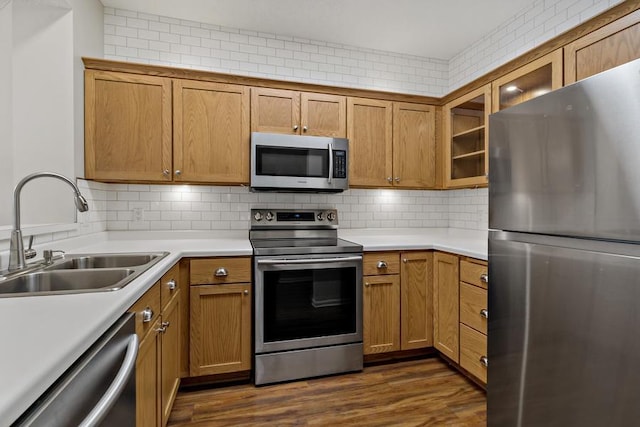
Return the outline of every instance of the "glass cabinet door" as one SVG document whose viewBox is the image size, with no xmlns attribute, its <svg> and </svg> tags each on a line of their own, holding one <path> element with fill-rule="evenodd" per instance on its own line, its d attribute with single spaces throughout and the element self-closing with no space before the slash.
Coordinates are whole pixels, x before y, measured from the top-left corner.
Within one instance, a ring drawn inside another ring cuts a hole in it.
<svg viewBox="0 0 640 427">
<path fill-rule="evenodd" d="M 512 72 L 501 77 L 494 81 L 492 89 L 493 97 L 492 112 L 496 112 L 523 102 L 562 87 L 562 49 L 558 49 Z"/>
<path fill-rule="evenodd" d="M 444 107 L 445 156 L 446 160 L 445 169 L 445 186 L 449 188 L 457 187 L 487 185 L 487 180 L 486 176 L 488 159 L 487 154 L 488 131 L 487 127 L 491 101 L 491 84 L 486 85 L 451 102 Z"/>
</svg>

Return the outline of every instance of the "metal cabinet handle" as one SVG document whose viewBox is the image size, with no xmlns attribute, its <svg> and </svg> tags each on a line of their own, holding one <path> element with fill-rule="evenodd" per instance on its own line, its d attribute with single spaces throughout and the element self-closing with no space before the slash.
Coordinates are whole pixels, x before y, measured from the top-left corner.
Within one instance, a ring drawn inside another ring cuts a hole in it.
<svg viewBox="0 0 640 427">
<path fill-rule="evenodd" d="M 214 274 L 217 277 L 224 277 L 228 276 L 228 271 L 223 267 L 221 267 L 217 269 Z"/>
<path fill-rule="evenodd" d="M 480 278 L 481 282 L 486 283 L 488 283 L 488 274 L 484 273 L 480 275 Z"/>
<path fill-rule="evenodd" d="M 400 177 L 397 176 L 395 179 L 396 183 L 399 183 L 400 181 Z"/>
<path fill-rule="evenodd" d="M 175 279 L 171 279 L 166 283 L 168 288 L 168 289 L 172 291 L 176 289 L 177 285 Z"/>
<path fill-rule="evenodd" d="M 488 358 L 485 356 L 481 356 L 479 360 L 482 365 L 486 367 L 488 367 Z"/>
<path fill-rule="evenodd" d="M 377 268 L 380 269 L 387 268 L 388 266 L 386 262 L 382 260 L 377 263 Z"/>
<path fill-rule="evenodd" d="M 308 128 L 307 126 L 303 126 L 303 132 L 307 132 Z"/>
<path fill-rule="evenodd" d="M 160 328 L 156 329 L 157 332 L 162 333 L 166 332 L 167 327 L 162 324 L 162 326 Z"/>
<path fill-rule="evenodd" d="M 393 179 L 390 175 L 388 178 L 387 176 L 387 181 L 390 183 L 394 182 L 393 181 Z"/>
<path fill-rule="evenodd" d="M 170 172 L 168 169 L 164 169 L 163 171 L 163 175 L 165 176 L 169 176 Z"/>
<path fill-rule="evenodd" d="M 296 131 L 300 128 L 299 127 L 298 125 L 294 125 L 293 128 L 294 131 Z"/>
<path fill-rule="evenodd" d="M 369 282 L 365 282 L 365 286 L 368 287 L 370 286 Z"/>
<path fill-rule="evenodd" d="M 146 307 L 142 312 L 142 321 L 143 323 L 147 323 L 150 322 L 153 316 L 153 311 L 150 307 Z"/>
<path fill-rule="evenodd" d="M 176 176 L 180 176 L 182 174 L 181 170 L 176 170 L 175 173 Z"/>
<path fill-rule="evenodd" d="M 485 318 L 486 319 L 488 319 L 488 310 L 486 309 L 481 309 L 479 313 L 480 315 L 481 316 Z"/>
<path fill-rule="evenodd" d="M 138 351 L 138 339 L 136 333 L 130 336 L 124 360 L 117 374 L 105 393 L 84 420 L 80 423 L 79 427 L 90 427 L 99 425 L 112 407 L 114 403 L 121 395 L 125 387 L 135 368 Z"/>
<path fill-rule="evenodd" d="M 408 261 L 408 259 L 404 258 L 403 259 L 403 263 L 407 263 Z"/>
<path fill-rule="evenodd" d="M 244 292 L 244 295 L 248 295 L 249 293 L 249 291 L 248 290 L 244 290 L 243 294 Z"/>
</svg>

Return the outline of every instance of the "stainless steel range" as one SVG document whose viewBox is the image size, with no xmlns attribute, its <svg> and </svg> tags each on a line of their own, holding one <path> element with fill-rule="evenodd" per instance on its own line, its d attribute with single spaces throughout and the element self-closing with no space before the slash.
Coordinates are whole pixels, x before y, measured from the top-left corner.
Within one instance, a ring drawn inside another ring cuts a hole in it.
<svg viewBox="0 0 640 427">
<path fill-rule="evenodd" d="M 359 370 L 363 368 L 362 321 L 362 246 L 337 238 L 338 220 L 337 210 L 300 210 L 252 209 L 250 239 L 254 249 L 255 303 L 255 384 L 262 384 Z"/>
</svg>

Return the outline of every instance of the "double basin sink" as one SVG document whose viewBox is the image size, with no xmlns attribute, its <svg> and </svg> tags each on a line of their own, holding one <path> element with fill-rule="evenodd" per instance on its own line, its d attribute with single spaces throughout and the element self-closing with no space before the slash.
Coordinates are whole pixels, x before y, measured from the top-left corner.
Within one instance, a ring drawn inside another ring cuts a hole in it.
<svg viewBox="0 0 640 427">
<path fill-rule="evenodd" d="M 0 279 L 0 297 L 27 296 L 112 291 L 121 289 L 168 254 L 166 251 L 156 253 L 97 254 L 81 254 L 67 255 L 46 265 L 36 266 L 25 273 L 13 274 Z"/>
</svg>

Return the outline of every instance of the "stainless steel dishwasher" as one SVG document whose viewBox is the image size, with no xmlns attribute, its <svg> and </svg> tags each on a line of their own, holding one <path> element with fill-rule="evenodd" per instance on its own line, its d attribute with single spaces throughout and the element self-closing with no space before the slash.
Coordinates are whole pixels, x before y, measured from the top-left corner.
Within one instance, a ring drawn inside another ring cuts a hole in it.
<svg viewBox="0 0 640 427">
<path fill-rule="evenodd" d="M 15 422 L 13 426 L 47 427 L 90 426 L 135 426 L 136 416 L 135 366 L 138 347 L 138 340 L 135 332 L 134 313 L 126 313 L 88 350 Z"/>
</svg>

